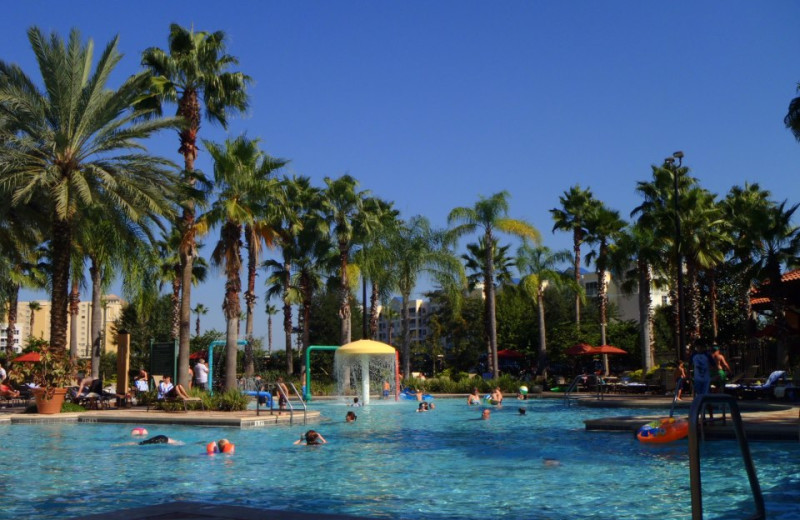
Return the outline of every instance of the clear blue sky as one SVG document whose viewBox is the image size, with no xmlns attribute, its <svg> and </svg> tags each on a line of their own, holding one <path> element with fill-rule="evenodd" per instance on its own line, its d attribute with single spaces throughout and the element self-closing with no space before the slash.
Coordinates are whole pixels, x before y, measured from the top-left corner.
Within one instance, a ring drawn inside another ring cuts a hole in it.
<svg viewBox="0 0 800 520">
<path fill-rule="evenodd" d="M 637 181 L 650 179 L 650 167 L 680 148 L 686 155 L 684 162 L 706 188 L 723 196 L 732 185 L 756 181 L 782 201 L 800 202 L 800 146 L 781 122 L 800 78 L 796 57 L 800 48 L 800 3 L 789 1 L 571 1 L 408 1 L 88 2 L 16 2 L 3 6 L 1 59 L 18 63 L 36 77 L 25 30 L 32 25 L 64 35 L 75 26 L 100 49 L 117 33 L 123 57 L 119 78 L 138 70 L 140 51 L 149 46 L 165 47 L 170 22 L 205 30 L 224 30 L 229 38 L 229 52 L 240 58 L 240 69 L 254 78 L 250 113 L 231 122 L 229 133 L 262 138 L 265 151 L 292 160 L 287 172 L 308 175 L 320 186 L 324 177 L 350 173 L 376 195 L 394 202 L 405 218 L 420 213 L 444 227 L 448 211 L 504 189 L 511 193 L 511 216 L 528 220 L 541 229 L 550 248 L 569 247 L 569 235 L 553 233 L 549 209 L 558 206 L 558 196 L 575 183 L 591 188 L 597 197 L 626 217 L 639 202 L 634 190 Z M 223 294 L 222 273 L 216 272 L 192 297 L 212 309 L 203 326 L 225 329 L 220 308 Z M 179 161 L 177 136 L 164 133 L 153 150 Z M 200 137 L 222 142 L 226 133 L 206 123 Z M 211 172 L 208 155 L 201 152 L 197 167 Z M 257 320 L 256 335 L 266 336 L 266 319 Z M 263 317 L 263 297 L 257 316 Z"/>
</svg>

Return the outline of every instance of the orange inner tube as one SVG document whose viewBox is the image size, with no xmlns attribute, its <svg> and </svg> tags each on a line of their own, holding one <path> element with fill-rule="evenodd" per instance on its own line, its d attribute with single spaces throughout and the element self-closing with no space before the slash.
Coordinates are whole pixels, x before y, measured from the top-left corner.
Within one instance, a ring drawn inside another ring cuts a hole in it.
<svg viewBox="0 0 800 520">
<path fill-rule="evenodd" d="M 637 433 L 637 438 L 640 442 L 647 443 L 666 443 L 681 439 L 688 435 L 689 427 L 689 422 L 685 419 L 666 418 L 653 421 L 642 426 Z"/>
</svg>

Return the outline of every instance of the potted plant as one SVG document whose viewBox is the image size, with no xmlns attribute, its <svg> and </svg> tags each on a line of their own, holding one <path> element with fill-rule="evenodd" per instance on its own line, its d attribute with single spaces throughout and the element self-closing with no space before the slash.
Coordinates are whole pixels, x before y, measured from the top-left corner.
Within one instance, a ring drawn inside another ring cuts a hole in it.
<svg viewBox="0 0 800 520">
<path fill-rule="evenodd" d="M 59 413 L 65 398 L 67 387 L 73 382 L 76 372 L 76 363 L 70 357 L 68 352 L 62 349 L 55 349 L 48 345 L 44 345 L 38 349 L 39 361 L 22 363 L 13 370 L 11 377 L 14 382 L 19 385 L 27 383 L 31 385 L 36 400 L 38 413 L 47 414 Z"/>
</svg>

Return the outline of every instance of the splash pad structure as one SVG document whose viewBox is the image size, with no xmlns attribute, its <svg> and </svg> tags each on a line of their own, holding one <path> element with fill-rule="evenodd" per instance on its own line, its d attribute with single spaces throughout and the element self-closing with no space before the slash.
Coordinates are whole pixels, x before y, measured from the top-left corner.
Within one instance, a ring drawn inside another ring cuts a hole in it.
<svg viewBox="0 0 800 520">
<path fill-rule="evenodd" d="M 370 396 L 373 392 L 382 395 L 384 381 L 388 382 L 391 388 L 389 395 L 395 395 L 398 384 L 397 361 L 397 352 L 395 348 L 387 344 L 371 340 L 359 340 L 340 347 L 335 351 L 334 370 L 337 382 L 339 395 L 357 395 L 365 406 L 370 403 Z"/>
</svg>

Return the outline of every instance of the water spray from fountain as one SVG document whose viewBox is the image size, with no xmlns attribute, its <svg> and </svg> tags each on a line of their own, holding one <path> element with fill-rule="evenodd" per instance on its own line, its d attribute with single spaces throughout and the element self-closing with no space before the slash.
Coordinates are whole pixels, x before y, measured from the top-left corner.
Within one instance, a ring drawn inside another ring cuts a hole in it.
<svg viewBox="0 0 800 520">
<path fill-rule="evenodd" d="M 397 376 L 396 349 L 384 343 L 371 340 L 359 340 L 340 347 L 335 352 L 334 368 L 339 395 L 346 396 L 357 396 L 364 405 L 369 405 L 371 394 L 383 395 L 384 382 L 388 382 L 390 388 L 389 395 L 393 399 L 396 394 Z"/>
</svg>

